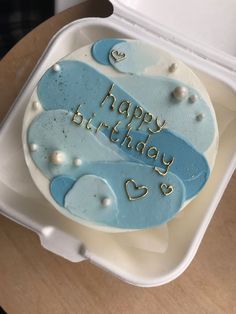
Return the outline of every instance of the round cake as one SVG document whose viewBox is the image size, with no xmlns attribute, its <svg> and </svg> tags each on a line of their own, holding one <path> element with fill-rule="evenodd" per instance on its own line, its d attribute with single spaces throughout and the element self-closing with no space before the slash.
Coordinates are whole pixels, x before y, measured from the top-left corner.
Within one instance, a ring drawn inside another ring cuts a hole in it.
<svg viewBox="0 0 236 314">
<path fill-rule="evenodd" d="M 159 226 L 167 222 L 196 197 L 206 183 L 212 170 L 217 152 L 218 142 L 218 131 L 215 113 L 206 89 L 191 69 L 173 56 L 158 48 L 137 40 L 106 38 L 77 50 L 56 63 L 45 72 L 34 91 L 26 108 L 23 123 L 23 144 L 26 163 L 36 185 L 53 207 L 68 217 L 83 225 L 110 232 L 144 229 Z"/>
</svg>

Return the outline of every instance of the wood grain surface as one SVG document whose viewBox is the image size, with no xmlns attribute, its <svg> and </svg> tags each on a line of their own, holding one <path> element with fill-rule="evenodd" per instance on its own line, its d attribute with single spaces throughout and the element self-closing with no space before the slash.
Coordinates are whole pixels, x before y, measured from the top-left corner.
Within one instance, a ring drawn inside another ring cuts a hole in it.
<svg viewBox="0 0 236 314">
<path fill-rule="evenodd" d="M 153 313 L 188 313 L 192 314 L 211 313 L 236 313 L 236 174 L 231 180 L 217 209 L 195 258 L 184 274 L 174 281 L 164 286 L 153 288 L 140 288 L 128 285 L 115 278 L 86 261 L 78 264 L 67 261 L 43 249 L 36 234 L 5 218 L 0 215 L 0 304 L 8 314 L 43 314 L 106 313 L 126 314 Z M 22 39 L 0 62 L 0 117 L 4 117 L 52 35 L 61 27 L 73 20 L 88 16 L 108 16 L 112 11 L 111 6 L 105 1 L 90 1 L 68 10 L 46 21 Z"/>
</svg>

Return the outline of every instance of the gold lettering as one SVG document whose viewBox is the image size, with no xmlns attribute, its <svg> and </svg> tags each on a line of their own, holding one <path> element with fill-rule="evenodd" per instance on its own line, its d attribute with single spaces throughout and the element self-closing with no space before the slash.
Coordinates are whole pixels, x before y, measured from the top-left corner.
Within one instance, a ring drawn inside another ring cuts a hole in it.
<svg viewBox="0 0 236 314">
<path fill-rule="evenodd" d="M 106 128 L 110 127 L 106 124 L 107 123 L 101 122 L 97 128 L 96 131 L 97 134 L 98 132 L 101 128 Z"/>
<path fill-rule="evenodd" d="M 79 126 L 82 124 L 84 118 L 82 114 L 81 114 L 79 110 L 80 110 L 80 106 L 82 105 L 79 105 L 76 112 L 73 116 L 72 118 L 72 122 L 73 122 Z"/>
<path fill-rule="evenodd" d="M 132 129 L 133 128 L 129 128 L 122 142 L 121 141 L 121 145 L 125 145 L 124 144 L 127 139 L 127 146 L 126 144 L 127 148 L 131 149 L 132 147 L 131 143 L 132 141 L 132 137 L 129 135 Z"/>
<path fill-rule="evenodd" d="M 135 148 L 137 152 L 141 153 L 142 154 L 143 154 L 148 141 L 151 135 L 148 135 L 145 141 L 141 141 L 137 143 Z"/>
<path fill-rule="evenodd" d="M 104 104 L 107 98 L 108 99 L 110 97 L 112 102 L 110 106 L 110 110 L 114 111 L 114 105 L 116 101 L 116 97 L 111 93 L 114 86 L 114 83 L 113 83 L 110 89 L 107 94 L 104 98 L 100 105 L 101 108 Z"/>
<path fill-rule="evenodd" d="M 90 127 L 92 119 L 95 117 L 95 113 L 92 113 L 91 119 L 90 117 L 86 124 L 86 129 L 91 130 L 91 125 Z"/>
<path fill-rule="evenodd" d="M 153 158 L 157 160 L 159 153 L 159 152 L 155 146 L 151 146 L 151 148 L 150 146 L 147 152 L 147 156 L 151 158 Z"/>
<path fill-rule="evenodd" d="M 125 114 L 128 119 L 129 116 L 129 108 L 131 104 L 130 101 L 124 100 L 120 103 L 120 104 L 118 108 L 119 113 L 121 114 Z M 122 110 L 122 106 L 124 107 Z"/>
<path fill-rule="evenodd" d="M 168 172 L 170 168 L 170 167 L 173 163 L 175 159 L 174 157 L 169 161 L 165 161 L 165 154 L 163 154 L 162 157 L 162 163 L 166 166 L 167 166 L 165 170 L 163 171 L 158 168 L 159 167 L 154 167 L 154 170 L 159 174 L 162 176 L 165 176 Z"/>
<path fill-rule="evenodd" d="M 143 111 L 142 107 L 138 106 L 136 106 L 134 110 L 131 118 L 128 124 L 127 125 L 127 126 L 129 129 L 134 118 L 136 119 L 140 119 L 143 113 Z"/>
<path fill-rule="evenodd" d="M 170 160 L 169 161 L 165 161 L 165 155 L 163 152 L 162 159 L 162 163 L 163 161 L 164 165 L 171 166 L 172 165 L 174 161 L 174 157 Z"/>
<path fill-rule="evenodd" d="M 149 128 L 147 129 L 152 133 L 157 133 L 161 131 L 166 125 L 166 121 L 165 120 L 161 123 L 159 123 L 158 118 L 158 116 L 155 120 L 156 126 L 156 130 L 153 130 Z"/>
<path fill-rule="evenodd" d="M 153 117 L 153 115 L 151 113 L 147 112 L 143 115 L 142 121 L 139 127 L 138 126 L 138 130 L 142 128 L 140 127 L 142 127 L 144 123 L 148 124 L 152 121 Z"/>
<path fill-rule="evenodd" d="M 113 142 L 118 142 L 119 140 L 120 139 L 115 139 L 111 136 L 113 136 L 113 132 L 114 133 L 118 134 L 119 132 L 117 128 L 121 122 L 122 121 L 118 121 L 115 125 L 116 126 L 112 127 L 110 135 L 110 140 Z"/>
</svg>

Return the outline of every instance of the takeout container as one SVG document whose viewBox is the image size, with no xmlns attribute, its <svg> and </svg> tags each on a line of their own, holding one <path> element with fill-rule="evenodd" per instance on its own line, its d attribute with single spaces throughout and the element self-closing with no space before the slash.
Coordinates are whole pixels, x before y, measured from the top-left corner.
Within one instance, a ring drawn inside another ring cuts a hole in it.
<svg viewBox="0 0 236 314">
<path fill-rule="evenodd" d="M 234 55 L 236 46 L 235 25 L 234 18 L 236 11 L 236 3 L 215 1 L 217 7 L 211 8 L 212 1 L 204 2 L 204 8 L 200 8 L 203 4 L 193 0 L 177 2 L 173 0 L 157 1 L 135 1 L 113 0 L 114 12 L 109 18 L 87 18 L 70 23 L 63 28 L 53 37 L 15 102 L 14 106 L 2 125 L 0 136 L 0 210 L 2 214 L 37 233 L 43 247 L 73 262 L 78 262 L 86 259 L 123 280 L 132 284 L 142 286 L 155 286 L 164 284 L 176 278 L 186 269 L 194 257 L 219 201 L 236 167 L 236 59 Z M 163 253 L 147 252 L 135 249 L 124 249 L 111 235 L 84 227 L 63 216 L 48 203 L 34 185 L 24 161 L 21 139 L 22 120 L 25 108 L 36 84 L 45 71 L 58 60 L 78 48 L 104 37 L 137 38 L 152 43 L 170 52 L 193 68 L 205 85 L 211 97 L 217 116 L 220 138 L 219 149 L 214 170 L 208 182 L 197 198 L 182 211 L 179 217 L 168 223 L 169 235 L 169 243 L 167 251 Z M 224 14 L 228 16 L 224 20 L 224 24 L 218 23 Z"/>
</svg>

